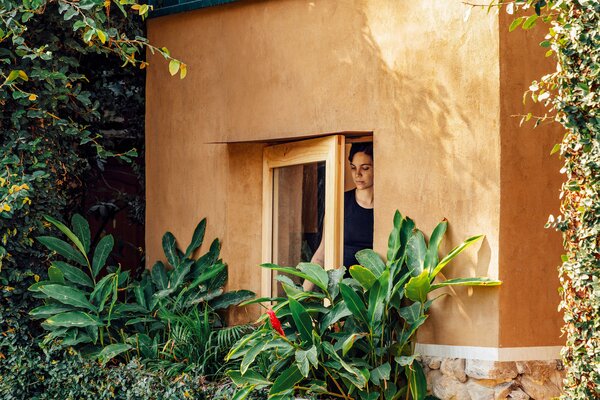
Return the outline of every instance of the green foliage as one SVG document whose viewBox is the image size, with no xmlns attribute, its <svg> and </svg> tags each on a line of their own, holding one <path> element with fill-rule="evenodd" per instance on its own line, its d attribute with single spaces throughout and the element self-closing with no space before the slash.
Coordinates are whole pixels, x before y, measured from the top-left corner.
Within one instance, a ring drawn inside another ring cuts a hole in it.
<svg viewBox="0 0 600 400">
<path fill-rule="evenodd" d="M 318 265 L 302 263 L 295 268 L 280 267 L 272 264 L 263 264 L 264 268 L 287 273 L 311 281 L 320 291 L 305 291 L 284 275 L 277 275 L 286 293 L 285 299 L 257 299 L 252 302 L 271 300 L 276 302 L 269 323 L 264 322 L 260 328 L 244 337 L 233 346 L 226 359 L 241 359 L 239 369 L 229 371 L 228 375 L 240 388 L 236 398 L 242 399 L 253 390 L 268 388 L 271 399 L 289 398 L 296 392 L 317 396 L 333 396 L 348 399 L 406 399 L 409 392 L 414 400 L 426 397 L 426 383 L 424 374 L 413 353 L 413 342 L 416 331 L 427 320 L 427 312 L 433 300 L 429 300 L 429 294 L 440 287 L 453 285 L 494 286 L 501 282 L 483 278 L 466 278 L 434 283 L 435 278 L 449 262 L 471 245 L 479 240 L 481 236 L 469 238 L 439 261 L 438 256 L 439 246 L 447 224 L 444 220 L 435 229 L 428 246 L 422 233 L 414 228 L 414 223 L 397 212 L 389 240 L 388 261 L 384 262 L 373 250 L 363 250 L 356 255 L 361 264 L 350 267 L 351 278 L 344 278 L 345 268 L 327 271 Z M 281 323 L 283 333 L 278 330 Z"/>
<path fill-rule="evenodd" d="M 226 265 L 219 259 L 220 246 L 218 240 L 214 241 L 208 252 L 197 259 L 189 258 L 202 245 L 206 223 L 205 219 L 199 223 L 185 254 L 177 247 L 175 237 L 168 231 L 163 238 L 165 255 L 173 264 L 168 266 L 158 261 L 150 272 L 145 271 L 139 281 L 131 281 L 128 271 L 123 272 L 118 268 L 107 268 L 107 261 L 114 245 L 111 235 L 103 237 L 92 252 L 89 226 L 86 220 L 77 214 L 73 217 L 71 228 L 52 218 L 46 218 L 67 237 L 69 242 L 53 237 L 41 237 L 37 239 L 48 248 L 69 261 L 53 261 L 48 271 L 49 280 L 35 283 L 28 289 L 46 303 L 28 312 L 32 318 L 44 319 L 42 327 L 49 332 L 42 343 L 62 347 L 81 346 L 85 353 L 97 358 L 104 364 L 118 356 L 131 353 L 148 360 L 165 360 L 173 372 L 188 368 L 190 364 L 206 374 L 217 374 L 221 368 L 220 361 L 227 347 L 247 331 L 246 327 L 222 329 L 224 325 L 217 311 L 251 298 L 255 294 L 244 290 L 222 293 L 227 277 Z"/>
<path fill-rule="evenodd" d="M 192 373 L 169 377 L 162 371 L 148 371 L 136 358 L 128 363 L 110 367 L 104 367 L 70 350 L 42 352 L 33 345 L 8 349 L 0 344 L 0 351 L 7 356 L 0 364 L 0 398 L 8 400 L 29 398 L 42 400 L 61 399 L 83 399 L 92 400 L 167 399 L 172 400 L 195 399 L 201 400 L 205 399 L 226 400 L 231 399 L 235 388 L 221 383 L 207 384 L 199 374 Z"/>
<path fill-rule="evenodd" d="M 600 270 L 598 244 L 600 228 L 600 114 L 600 95 L 600 5 L 599 1 L 577 0 L 518 0 L 514 2 L 503 1 L 499 2 L 510 14 L 519 11 L 526 15 L 517 17 L 511 25 L 509 30 L 514 30 L 521 24 L 524 29 L 529 29 L 541 21 L 547 24 L 548 30 L 545 39 L 539 45 L 547 49 L 546 57 L 554 56 L 557 62 L 556 71 L 542 77 L 530 86 L 529 93 L 534 102 L 543 102 L 551 117 L 563 126 L 566 132 L 561 143 L 553 147 L 551 154 L 558 153 L 564 160 L 562 171 L 565 177 L 561 194 L 562 203 L 561 208 L 562 215 L 555 219 L 552 215 L 547 225 L 562 230 L 566 253 L 559 271 L 562 301 L 560 307 L 564 313 L 566 345 L 562 352 L 566 373 L 563 399 L 587 399 L 600 397 L 600 371 L 599 367 L 600 351 Z M 549 116 L 533 117 L 530 112 L 523 120 L 535 119 L 536 125 Z"/>
<path fill-rule="evenodd" d="M 131 111 L 122 98 L 127 97 L 128 104 L 143 104 L 143 97 L 131 90 L 141 84 L 130 84 L 136 79 L 116 74 L 113 59 L 121 60 L 123 65 L 146 67 L 144 50 L 158 51 L 168 60 L 172 59 L 166 49 L 158 49 L 148 43 L 139 24 L 132 23 L 132 17 L 145 16 L 149 6 L 134 1 L 82 2 L 35 0 L 22 1 L 0 0 L 0 132 L 0 284 L 9 286 L 17 266 L 22 272 L 32 269 L 35 273 L 44 254 L 32 238 L 47 231 L 42 215 L 67 215 L 79 206 L 81 189 L 88 180 L 83 178 L 94 164 L 101 168 L 107 157 L 118 157 L 129 162 L 137 153 L 135 149 L 113 152 L 98 131 L 110 114 Z M 135 112 L 126 116 L 134 122 Z"/>
</svg>

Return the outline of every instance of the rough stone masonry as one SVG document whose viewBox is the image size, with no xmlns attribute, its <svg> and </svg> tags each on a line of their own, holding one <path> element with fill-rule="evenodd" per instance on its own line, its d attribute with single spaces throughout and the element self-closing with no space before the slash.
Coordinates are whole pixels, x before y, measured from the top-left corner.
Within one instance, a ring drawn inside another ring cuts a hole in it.
<svg viewBox="0 0 600 400">
<path fill-rule="evenodd" d="M 506 399 L 519 400 L 548 400 L 559 396 L 561 392 L 564 369 L 561 360 L 503 362 L 465 359 L 432 357 L 422 357 L 422 362 L 427 379 L 428 392 L 443 400 L 502 400 Z"/>
</svg>

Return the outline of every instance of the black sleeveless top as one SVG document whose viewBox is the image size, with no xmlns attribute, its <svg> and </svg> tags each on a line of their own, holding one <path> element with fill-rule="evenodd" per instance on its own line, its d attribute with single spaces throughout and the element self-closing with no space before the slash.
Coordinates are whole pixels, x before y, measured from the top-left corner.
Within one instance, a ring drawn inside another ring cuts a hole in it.
<svg viewBox="0 0 600 400">
<path fill-rule="evenodd" d="M 374 218 L 373 209 L 367 209 L 362 207 L 357 203 L 355 195 L 356 189 L 344 192 L 344 266 L 347 268 L 358 263 L 355 257 L 355 253 L 366 248 L 372 249 L 373 245 L 373 234 Z"/>
</svg>

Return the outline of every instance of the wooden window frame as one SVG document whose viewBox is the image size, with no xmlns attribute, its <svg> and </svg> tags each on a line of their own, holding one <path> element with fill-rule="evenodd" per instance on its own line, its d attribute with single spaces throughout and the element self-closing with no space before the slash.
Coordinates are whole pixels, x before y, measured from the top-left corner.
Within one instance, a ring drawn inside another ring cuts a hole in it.
<svg viewBox="0 0 600 400">
<path fill-rule="evenodd" d="M 271 263 L 273 258 L 273 232 L 274 198 L 276 194 L 277 186 L 275 178 L 277 168 L 316 162 L 325 162 L 325 210 L 323 226 L 324 234 L 324 269 L 338 268 L 342 263 L 343 251 L 343 211 L 345 136 L 341 135 L 333 135 L 321 138 L 281 144 L 265 147 L 263 151 L 263 192 L 262 259 L 264 263 Z M 263 268 L 261 274 L 261 297 L 272 297 L 272 273 L 270 269 Z"/>
</svg>

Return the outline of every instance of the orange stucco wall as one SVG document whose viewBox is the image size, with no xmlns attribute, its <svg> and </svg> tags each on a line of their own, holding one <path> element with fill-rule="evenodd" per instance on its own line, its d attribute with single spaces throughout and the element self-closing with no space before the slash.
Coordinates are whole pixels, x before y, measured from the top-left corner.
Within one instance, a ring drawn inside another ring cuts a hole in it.
<svg viewBox="0 0 600 400">
<path fill-rule="evenodd" d="M 542 212 L 556 208 L 554 178 L 545 178 L 534 172 L 520 176 L 521 166 L 510 160 L 527 159 L 525 166 L 547 169 L 547 150 L 540 145 L 541 132 L 531 135 L 532 141 L 517 132 L 510 115 L 512 98 L 522 93 L 521 86 L 502 83 L 502 78 L 515 79 L 513 74 L 501 75 L 518 67 L 503 60 L 509 41 L 500 31 L 498 16 L 476 11 L 464 22 L 465 4 L 451 1 L 441 7 L 437 1 L 401 2 L 386 0 L 325 1 L 275 0 L 242 2 L 149 20 L 148 38 L 188 64 L 188 76 L 184 81 L 169 76 L 163 59 L 151 55 L 147 87 L 147 260 L 161 258 L 160 237 L 167 229 L 186 242 L 199 218 L 208 216 L 207 238 L 223 238 L 223 258 L 229 265 L 231 288 L 260 289 L 262 165 L 262 143 L 214 144 L 228 142 L 265 141 L 347 131 L 373 132 L 375 152 L 375 249 L 384 254 L 393 212 L 397 209 L 414 219 L 427 235 L 444 216 L 451 222 L 444 246 L 445 252 L 471 234 L 485 233 L 485 241 L 462 255 L 445 271 L 446 277 L 484 275 L 506 279 L 506 288 L 478 288 L 452 291 L 434 306 L 432 315 L 418 340 L 428 343 L 497 347 L 520 346 L 523 330 L 512 331 L 512 309 L 526 300 L 516 295 L 526 288 L 520 279 L 554 273 L 548 265 L 557 265 L 552 251 L 535 250 L 526 243 L 532 239 L 542 247 L 557 244 L 544 230 L 541 235 L 535 227 Z M 556 282 L 534 279 L 526 289 L 533 297 L 536 290 L 551 294 L 544 300 L 529 302 L 531 309 L 517 313 L 517 320 L 526 333 L 525 345 L 554 345 L 559 318 L 551 314 L 547 332 L 534 332 L 537 319 L 527 319 L 531 312 L 547 313 Z M 254 317 L 256 308 L 231 316 L 235 322 Z M 522 225 L 520 210 L 536 203 L 536 217 L 527 214 Z M 538 271 L 524 274 L 526 260 L 534 257 Z M 521 147 L 517 139 L 529 143 Z"/>
</svg>

